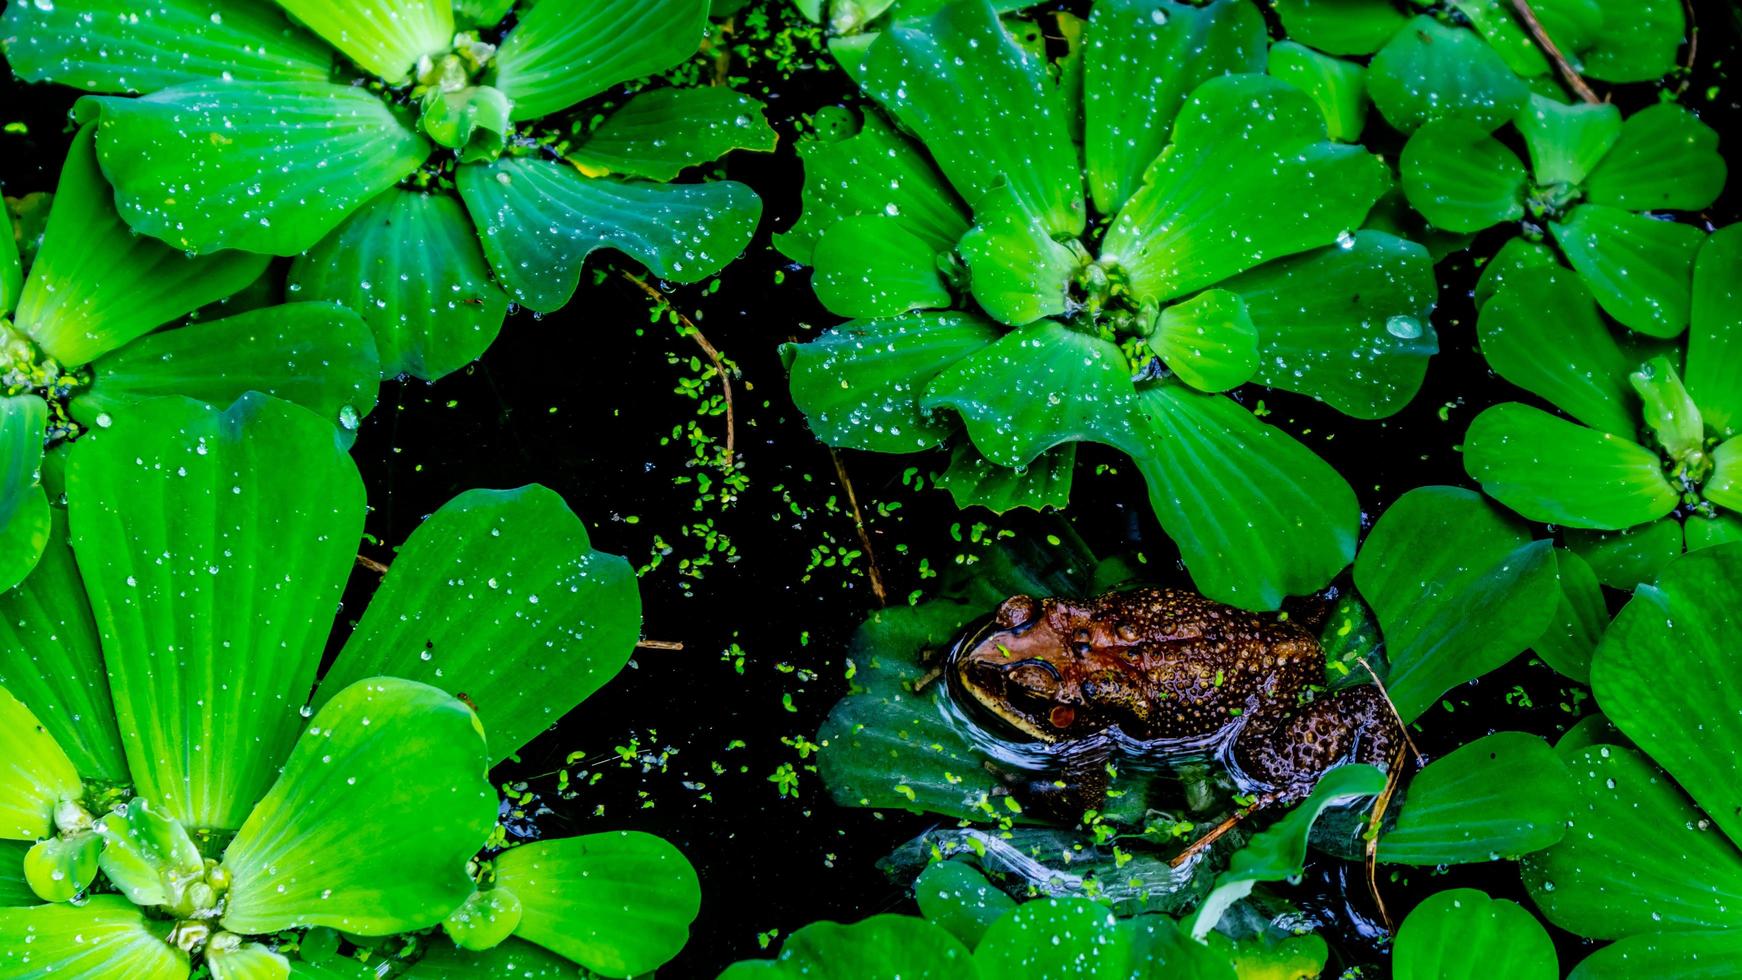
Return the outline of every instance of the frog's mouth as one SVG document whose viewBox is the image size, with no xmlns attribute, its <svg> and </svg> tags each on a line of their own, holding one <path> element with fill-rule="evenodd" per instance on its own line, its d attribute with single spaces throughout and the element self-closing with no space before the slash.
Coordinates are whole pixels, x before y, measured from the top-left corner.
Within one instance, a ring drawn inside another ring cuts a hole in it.
<svg viewBox="0 0 1742 980">
<path fill-rule="evenodd" d="M 1007 670 L 1019 664 L 999 665 L 971 660 L 968 656 L 994 628 L 989 619 L 965 633 L 952 648 L 945 662 L 944 671 L 951 697 L 958 704 L 1003 723 L 1017 733 L 1038 741 L 1049 743 L 1059 741 L 1058 733 L 1042 727 L 1036 720 L 1012 707 L 1014 700 L 1027 694 L 1007 681 Z M 1038 663 L 1038 661 L 1022 661 L 1018 663 Z"/>
</svg>

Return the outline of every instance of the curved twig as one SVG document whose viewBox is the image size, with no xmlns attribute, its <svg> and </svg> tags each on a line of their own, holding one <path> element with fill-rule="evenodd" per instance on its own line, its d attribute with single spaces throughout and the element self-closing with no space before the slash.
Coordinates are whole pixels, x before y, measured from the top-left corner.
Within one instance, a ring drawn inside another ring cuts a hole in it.
<svg viewBox="0 0 1742 980">
<path fill-rule="evenodd" d="M 682 328 L 682 332 L 693 340 L 710 360 L 720 379 L 723 392 L 727 433 L 722 459 L 722 469 L 731 470 L 735 456 L 735 411 L 733 390 L 730 372 L 720 351 L 710 342 L 693 321 L 676 308 L 667 297 L 645 280 L 621 268 L 618 273 L 625 279 L 634 284 L 664 308 L 670 310 L 677 318 Z"/>
<path fill-rule="evenodd" d="M 1512 5 L 1537 44 L 1554 64 L 1567 84 L 1583 102 L 1595 104 L 1602 101 L 1572 66 L 1549 36 L 1527 0 L 1512 0 Z"/>
</svg>

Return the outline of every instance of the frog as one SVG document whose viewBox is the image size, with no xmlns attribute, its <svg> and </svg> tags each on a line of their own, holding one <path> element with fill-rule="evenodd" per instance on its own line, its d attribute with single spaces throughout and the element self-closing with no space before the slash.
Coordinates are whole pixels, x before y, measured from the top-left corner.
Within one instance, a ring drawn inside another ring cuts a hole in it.
<svg viewBox="0 0 1742 980">
<path fill-rule="evenodd" d="M 988 621 L 953 645 L 943 666 L 952 694 L 993 717 L 1021 739 L 1044 743 L 1060 757 L 1067 779 L 1030 783 L 1028 795 L 1052 793 L 1044 809 L 1054 814 L 1098 808 L 1106 793 L 1106 764 L 1115 748 L 1171 754 L 1198 753 L 1224 758 L 1235 781 L 1271 802 L 1288 803 L 1306 796 L 1326 770 L 1350 762 L 1393 768 L 1406 737 L 1400 720 L 1378 687 L 1368 684 L 1323 694 L 1327 659 L 1315 636 L 1293 619 L 1249 612 L 1182 589 L 1142 587 L 1081 599 L 1014 595 L 1001 602 Z"/>
</svg>

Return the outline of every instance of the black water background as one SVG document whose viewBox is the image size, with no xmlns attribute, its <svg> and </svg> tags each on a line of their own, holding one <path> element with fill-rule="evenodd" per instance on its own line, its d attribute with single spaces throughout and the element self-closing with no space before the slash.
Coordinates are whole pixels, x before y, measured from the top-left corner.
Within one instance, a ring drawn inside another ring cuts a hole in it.
<svg viewBox="0 0 1742 980">
<path fill-rule="evenodd" d="M 568 309 L 541 318 L 518 311 L 482 361 L 437 383 L 388 382 L 354 449 L 372 502 L 365 552 L 384 561 L 421 519 L 460 490 L 538 482 L 558 490 L 587 522 L 597 547 L 646 564 L 658 535 L 678 552 L 642 577 L 646 637 L 683 643 L 682 651 L 641 650 L 629 669 L 496 774 L 538 795 L 537 831 L 549 837 L 629 827 L 666 835 L 686 851 L 701 873 L 704 897 L 690 945 L 663 975 L 709 977 L 729 961 L 762 953 L 758 934 L 786 934 L 816 918 L 849 921 L 882 911 L 912 911 L 907 890 L 875 869 L 876 860 L 937 821 L 928 817 L 836 807 L 789 739 L 810 738 L 846 685 L 841 655 L 847 638 L 875 604 L 860 567 L 808 569 L 818 544 L 858 548 L 832 461 L 790 404 L 776 344 L 837 322 L 813 301 L 805 274 L 769 247 L 769 234 L 789 227 L 799 208 L 800 169 L 790 149 L 796 117 L 848 95 L 839 71 L 785 79 L 765 65 L 752 69 L 750 91 L 766 99 L 784 144 L 774 156 L 734 154 L 725 171 L 755 187 L 765 202 L 764 222 L 743 261 L 727 270 L 715 292 L 679 287 L 671 297 L 743 371 L 737 391 L 738 445 L 751 485 L 734 508 L 696 510 L 689 448 L 672 434 L 693 417 L 694 402 L 673 392 L 698 350 L 663 321 L 650 324 L 647 297 L 615 274 L 583 289 Z M 1268 420 L 1299 436 L 1349 478 L 1370 521 L 1403 491 L 1435 482 L 1469 486 L 1456 448 L 1470 419 L 1487 405 L 1521 395 L 1493 377 L 1474 348 L 1468 257 L 1441 265 L 1442 296 L 1433 321 L 1442 343 L 1423 390 L 1405 412 L 1382 422 L 1358 422 L 1285 394 L 1250 391 L 1274 411 Z M 979 522 L 1036 534 L 1048 529 L 1041 518 L 957 512 L 942 491 L 913 492 L 902 480 L 908 467 L 936 468 L 938 460 L 843 453 L 893 602 L 936 583 L 919 575 L 920 558 L 940 567 L 962 550 L 951 531 Z M 1526 659 L 1447 696 L 1457 710 L 1426 715 L 1417 738 L 1431 756 L 1492 730 L 1519 729 L 1555 736 L 1591 706 L 1573 686 Z M 1082 452 L 1070 515 L 1075 528 L 1102 554 L 1141 549 L 1160 583 L 1189 584 L 1146 504 L 1142 482 L 1114 453 Z M 70 136 L 66 115 L 78 92 L 0 79 L 0 123 L 22 122 L 27 131 L 0 133 L 0 189 L 10 196 L 52 189 Z M 1727 75 L 1737 44 L 1730 4 L 1699 0 L 1700 56 L 1684 101 L 1719 131 L 1729 152 L 1740 109 Z M 1414 873 L 1382 882 L 1394 916 L 1431 891 L 1468 884 L 1525 901 L 1512 864 Z M 677 558 L 701 550 L 682 528 L 708 518 L 737 545 L 737 561 L 716 563 L 694 582 L 676 573 Z M 339 633 L 360 614 L 376 579 L 359 572 L 348 591 Z M 787 762 L 800 768 L 797 798 L 783 797 L 769 777 Z M 1654 86 L 1616 91 L 1627 109 L 1655 100 Z M 1717 225 L 1736 219 L 1733 192 L 1706 215 Z M 1563 969 L 1577 960 L 1580 941 L 1561 933 Z M 722 654 L 735 643 L 746 657 L 742 674 Z M 573 785 L 565 800 L 553 773 L 566 765 Z M 626 765 L 615 751 L 633 740 L 640 752 Z M 901 509 L 879 516 L 875 501 L 900 501 Z M 1471 255 L 1491 254 L 1491 243 L 1480 240 Z M 1368 912 L 1358 884 L 1350 902 Z M 700 422 L 718 436 L 722 418 Z M 1327 861 L 1320 877 L 1341 873 Z"/>
</svg>

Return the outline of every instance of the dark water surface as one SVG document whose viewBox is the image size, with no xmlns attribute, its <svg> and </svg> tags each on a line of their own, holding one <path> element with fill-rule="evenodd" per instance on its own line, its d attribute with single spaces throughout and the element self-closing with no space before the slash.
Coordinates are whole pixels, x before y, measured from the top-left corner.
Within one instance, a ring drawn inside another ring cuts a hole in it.
<svg viewBox="0 0 1742 980">
<path fill-rule="evenodd" d="M 743 372 L 736 384 L 737 448 L 749 486 L 732 507 L 697 499 L 692 452 L 683 433 L 697 402 L 675 392 L 700 350 L 663 320 L 651 322 L 648 298 L 601 252 L 570 307 L 543 318 L 516 312 L 482 361 L 437 383 L 388 382 L 354 449 L 373 505 L 364 553 L 383 562 L 424 516 L 461 489 L 542 483 L 560 492 L 589 525 L 596 546 L 647 566 L 662 540 L 672 552 L 641 576 L 646 638 L 683 644 L 681 650 L 640 649 L 628 670 L 498 773 L 536 797 L 534 819 L 514 826 L 553 836 L 631 827 L 669 836 L 700 871 L 704 900 L 689 948 L 663 974 L 708 977 L 732 960 L 760 954 L 759 934 L 786 934 L 812 920 L 912 910 L 905 886 L 876 870 L 876 861 L 939 820 L 926 816 L 835 807 L 801 751 L 845 687 L 842 653 L 847 638 L 876 604 L 859 556 L 847 568 L 819 560 L 861 546 L 832 460 L 791 405 L 776 344 L 837 322 L 810 295 L 807 273 L 793 269 L 767 243 L 797 216 L 800 170 L 790 148 L 795 117 L 848 94 L 838 69 L 786 79 L 760 65 L 748 91 L 766 99 L 783 144 L 775 156 L 733 155 L 725 172 L 754 186 L 766 203 L 762 227 L 745 257 L 720 276 L 717 290 L 678 288 L 670 297 Z M 1369 522 L 1402 492 L 1427 483 L 1470 485 L 1456 448 L 1469 421 L 1486 405 L 1522 394 L 1493 378 L 1474 346 L 1468 257 L 1441 266 L 1442 297 L 1433 321 L 1442 343 L 1423 390 L 1404 413 L 1382 422 L 1356 422 L 1289 394 L 1244 390 L 1248 403 L 1262 396 L 1278 424 L 1326 457 L 1354 486 Z M 949 567 L 974 523 L 1044 534 L 1046 518 L 957 512 L 944 492 L 911 490 L 902 478 L 909 467 L 941 468 L 942 459 L 843 454 L 892 603 L 938 583 L 920 570 Z M 1447 695 L 1455 710 L 1427 714 L 1416 737 L 1430 757 L 1493 729 L 1559 733 L 1590 707 L 1584 693 L 1529 659 Z M 1117 454 L 1084 447 L 1069 518 L 1098 554 L 1141 550 L 1159 584 L 1190 585 L 1148 507 L 1142 482 Z M 65 119 L 77 92 L 0 80 L 0 123 L 19 123 L 0 136 L 0 187 L 10 196 L 52 188 L 71 133 Z M 1730 5 L 1701 0 L 1700 60 L 1685 100 L 1722 134 L 1726 153 L 1737 133 L 1738 107 L 1726 70 L 1737 44 Z M 1428 891 L 1469 884 L 1523 900 L 1514 865 L 1504 863 L 1437 874 L 1401 870 L 1380 885 L 1396 918 Z M 1370 914 L 1358 867 L 1324 860 L 1313 876 L 1322 885 L 1347 875 L 1355 909 Z M 377 579 L 360 569 L 347 596 L 341 624 L 358 617 Z M 1629 109 L 1657 98 L 1648 85 L 1615 94 Z M 1734 193 L 1708 215 L 1718 225 L 1735 220 Z M 784 795 L 775 774 L 786 764 L 797 774 L 796 795 Z M 702 431 L 723 439 L 723 417 L 700 418 Z M 695 578 L 679 562 L 713 555 Z M 1580 941 L 1560 933 L 1565 964 Z M 1493 244 L 1479 241 L 1469 255 L 1490 255 Z"/>
</svg>

